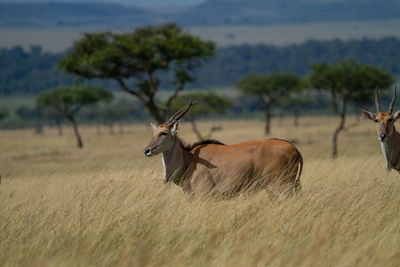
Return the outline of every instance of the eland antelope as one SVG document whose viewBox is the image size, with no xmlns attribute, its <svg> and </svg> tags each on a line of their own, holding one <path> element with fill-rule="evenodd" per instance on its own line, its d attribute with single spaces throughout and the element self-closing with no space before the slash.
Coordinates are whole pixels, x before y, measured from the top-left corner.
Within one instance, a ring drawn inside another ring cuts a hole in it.
<svg viewBox="0 0 400 267">
<path fill-rule="evenodd" d="M 377 128 L 377 132 L 378 138 L 380 142 L 382 151 L 386 162 L 386 168 L 389 172 L 392 169 L 394 169 L 400 173 L 400 133 L 396 131 L 394 123 L 400 116 L 400 110 L 392 114 L 393 108 L 396 101 L 396 87 L 394 91 L 392 100 L 386 113 L 382 113 L 381 110 L 378 95 L 378 88 L 376 88 L 375 95 L 375 102 L 377 111 L 376 115 L 364 109 L 363 112 L 368 119 L 373 120 L 376 124 Z"/>
<path fill-rule="evenodd" d="M 273 185 L 290 194 L 301 189 L 300 180 L 303 164 L 303 158 L 295 146 L 287 141 L 273 138 L 264 140 L 252 141 L 231 145 L 227 145 L 215 140 L 206 140 L 189 145 L 185 143 L 177 136 L 180 120 L 195 102 L 191 102 L 177 112 L 166 122 L 158 126 L 152 125 L 154 132 L 150 142 L 144 150 L 144 154 L 148 157 L 162 153 L 162 160 L 165 173 L 164 183 L 172 182 L 182 187 L 185 194 L 211 193 L 224 196 L 228 196 L 246 189 L 263 189 Z"/>
</svg>

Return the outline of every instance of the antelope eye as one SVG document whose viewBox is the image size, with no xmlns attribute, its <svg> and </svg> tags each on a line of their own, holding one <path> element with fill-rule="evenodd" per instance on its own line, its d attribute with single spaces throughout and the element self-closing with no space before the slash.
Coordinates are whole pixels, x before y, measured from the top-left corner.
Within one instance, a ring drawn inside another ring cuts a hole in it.
<svg viewBox="0 0 400 267">
<path fill-rule="evenodd" d="M 375 120 L 373 121 L 377 123 L 379 121 L 377 119 L 373 119 Z"/>
<path fill-rule="evenodd" d="M 393 118 L 389 118 L 391 119 L 388 119 L 388 122 L 393 122 Z"/>
<path fill-rule="evenodd" d="M 168 135 L 168 132 L 165 131 L 161 133 L 161 136 L 164 136 Z"/>
</svg>

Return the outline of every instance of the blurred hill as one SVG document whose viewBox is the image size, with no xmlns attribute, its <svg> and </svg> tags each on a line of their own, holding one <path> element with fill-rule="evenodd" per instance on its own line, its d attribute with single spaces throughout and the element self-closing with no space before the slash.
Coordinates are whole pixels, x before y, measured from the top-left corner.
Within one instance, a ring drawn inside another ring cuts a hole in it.
<svg viewBox="0 0 400 267">
<path fill-rule="evenodd" d="M 210 0 L 187 11 L 178 18 L 178 22 L 187 25 L 263 25 L 314 22 L 337 21 L 347 21 L 397 18 L 400 11 L 400 2 L 396 0 L 383 0 L 379 1 L 373 0 L 271 0 L 267 1 L 263 0 L 254 0 L 250 1 L 242 0 Z"/>
<path fill-rule="evenodd" d="M 99 27 L 105 26 L 110 27 L 124 26 L 129 25 L 129 27 L 158 22 L 157 17 L 142 9 L 134 7 L 129 7 L 116 4 L 102 3 L 12 3 L 0 3 L 0 26 L 5 27 L 80 27 L 94 26 Z"/>
<path fill-rule="evenodd" d="M 193 5 L 205 2 L 205 0 L 168 0 L 168 3 L 164 0 L 0 0 L 0 3 L 4 2 L 13 3 L 50 3 L 48 2 L 55 3 L 87 3 L 91 4 L 96 3 L 111 3 L 124 5 L 129 6 L 133 6 L 144 7 L 153 6 L 174 5 Z"/>
<path fill-rule="evenodd" d="M 145 9 L 132 6 L 124 6 L 128 1 L 112 1 L 91 2 L 83 1 L 53 2 L 0 2 L 0 26 L 4 27 L 23 26 L 35 26 L 39 27 L 48 26 L 64 27 L 101 26 L 122 27 L 128 28 L 138 25 L 155 24 L 173 20 L 184 26 L 259 25 L 293 24 L 298 23 L 337 21 L 380 20 L 397 18 L 400 11 L 400 2 L 396 0 L 319 0 L 254 0 L 250 1 L 242 0 L 211 0 L 195 5 L 198 1 L 190 1 L 185 4 L 180 1 L 172 1 L 167 4 L 154 0 L 148 3 L 149 8 Z M 145 1 L 131 1 L 139 6 L 145 6 Z M 186 6 L 180 10 L 177 5 Z M 174 11 L 167 10 L 170 5 Z"/>
</svg>

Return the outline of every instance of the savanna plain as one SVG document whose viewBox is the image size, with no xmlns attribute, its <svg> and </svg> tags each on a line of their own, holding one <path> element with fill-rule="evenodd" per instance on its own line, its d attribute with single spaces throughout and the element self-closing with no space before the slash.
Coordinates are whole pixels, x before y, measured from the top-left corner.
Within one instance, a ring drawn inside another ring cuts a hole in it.
<svg viewBox="0 0 400 267">
<path fill-rule="evenodd" d="M 331 135 L 338 122 L 334 117 L 308 117 L 303 119 L 299 127 L 293 127 L 290 117 L 280 122 L 273 120 L 271 137 L 283 138 L 294 142 L 304 156 L 304 170 L 301 178 L 303 190 L 301 194 L 288 198 L 271 198 L 267 192 L 262 191 L 255 194 L 243 193 L 231 199 L 218 199 L 210 197 L 187 199 L 180 188 L 172 184 L 163 184 L 163 170 L 160 156 L 145 158 L 142 151 L 151 137 L 151 127 L 144 124 L 127 125 L 123 134 L 108 135 L 105 128 L 99 137 L 94 127 L 84 126 L 81 130 L 85 147 L 77 150 L 71 128 L 65 128 L 63 137 L 58 136 L 56 129 L 44 128 L 44 135 L 35 135 L 32 130 L 0 131 L 0 172 L 2 179 L 0 186 L 0 266 L 281 266 L 400 266 L 400 181 L 396 172 L 385 172 L 385 165 L 372 121 L 361 120 L 360 124 L 342 133 L 339 138 L 339 157 L 334 160 L 330 158 Z M 214 134 L 214 138 L 228 144 L 267 137 L 263 133 L 264 122 L 256 120 L 200 122 L 199 127 L 205 131 L 212 125 L 222 125 L 222 130 Z M 179 135 L 187 142 L 197 141 L 187 122 L 182 124 Z M 349 118 L 350 125 L 354 118 Z"/>
</svg>

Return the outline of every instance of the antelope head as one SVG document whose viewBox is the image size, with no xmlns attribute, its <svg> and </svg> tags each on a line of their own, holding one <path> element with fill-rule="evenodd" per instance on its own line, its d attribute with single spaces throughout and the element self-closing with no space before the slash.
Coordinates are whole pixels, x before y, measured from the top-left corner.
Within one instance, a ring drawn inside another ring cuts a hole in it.
<svg viewBox="0 0 400 267">
<path fill-rule="evenodd" d="M 189 110 L 191 106 L 198 102 L 196 101 L 192 102 L 191 99 L 188 104 L 183 108 L 177 112 L 173 115 L 171 117 L 168 121 L 158 126 L 158 127 L 152 123 L 151 124 L 154 131 L 150 143 L 145 147 L 144 152 L 145 156 L 150 157 L 148 156 L 153 156 L 166 151 L 174 144 L 175 136 L 177 133 L 179 126 L 180 120 Z"/>
<path fill-rule="evenodd" d="M 394 91 L 392 100 L 386 113 L 381 112 L 381 110 L 378 95 L 378 88 L 376 88 L 375 95 L 375 102 L 377 111 L 376 115 L 364 109 L 363 112 L 368 119 L 372 120 L 376 123 L 377 129 L 378 139 L 382 142 L 386 142 L 388 138 L 394 134 L 395 130 L 394 126 L 394 122 L 400 117 L 400 110 L 392 114 L 393 108 L 396 101 L 396 87 Z"/>
</svg>

